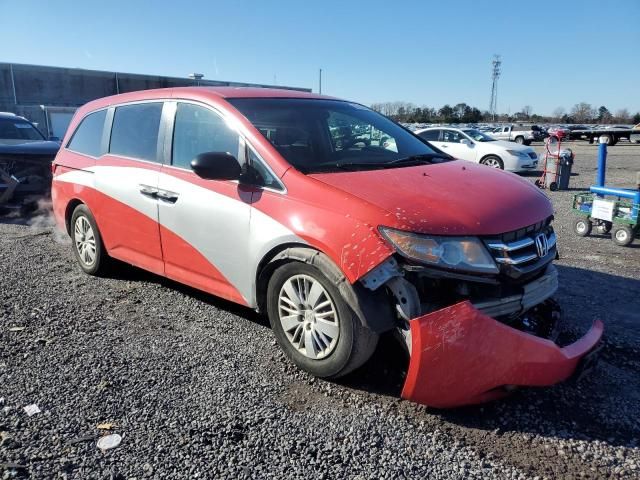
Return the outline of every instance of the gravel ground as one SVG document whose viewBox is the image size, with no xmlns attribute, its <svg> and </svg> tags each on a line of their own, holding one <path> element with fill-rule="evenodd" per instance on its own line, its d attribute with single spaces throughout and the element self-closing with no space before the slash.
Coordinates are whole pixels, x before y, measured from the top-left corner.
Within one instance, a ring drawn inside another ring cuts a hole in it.
<svg viewBox="0 0 640 480">
<path fill-rule="evenodd" d="M 293 367 L 279 350 L 265 319 L 249 311 L 130 267 L 122 267 L 112 279 L 84 276 L 74 262 L 68 241 L 54 231 L 47 216 L 0 220 L 0 453 L 0 478 L 299 478 L 640 478 L 640 336 L 640 240 L 631 248 L 616 247 L 607 237 L 578 238 L 572 233 L 571 192 L 549 192 L 556 209 L 556 227 L 559 237 L 561 286 L 558 295 L 574 335 L 584 332 L 596 317 L 606 322 L 606 343 L 597 369 L 581 382 L 518 392 L 503 401 L 451 411 L 438 411 L 397 399 L 406 365 L 398 346 L 385 337 L 369 365 L 336 383 L 317 380 Z M 620 144 L 610 149 L 608 176 L 612 184 L 630 187 L 640 166 L 640 146 Z M 588 187 L 595 175 L 596 147 L 576 143 L 573 188 Z M 119 447 L 102 453 L 95 442 L 110 432 L 123 436 Z M 41 412 L 29 417 L 22 408 L 36 403 Z M 111 430 L 96 428 L 106 422 Z"/>
</svg>

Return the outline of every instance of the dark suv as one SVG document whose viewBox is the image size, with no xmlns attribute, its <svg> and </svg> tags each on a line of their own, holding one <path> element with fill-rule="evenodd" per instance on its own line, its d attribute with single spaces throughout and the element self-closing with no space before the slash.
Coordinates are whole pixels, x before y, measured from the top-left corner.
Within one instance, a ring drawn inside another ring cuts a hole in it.
<svg viewBox="0 0 640 480">
<path fill-rule="evenodd" d="M 51 183 L 51 164 L 60 146 L 59 142 L 54 138 L 47 140 L 34 124 L 24 118 L 11 113 L 0 113 L 0 205 L 6 204 L 11 200 L 21 200 L 28 196 L 49 194 Z"/>
</svg>

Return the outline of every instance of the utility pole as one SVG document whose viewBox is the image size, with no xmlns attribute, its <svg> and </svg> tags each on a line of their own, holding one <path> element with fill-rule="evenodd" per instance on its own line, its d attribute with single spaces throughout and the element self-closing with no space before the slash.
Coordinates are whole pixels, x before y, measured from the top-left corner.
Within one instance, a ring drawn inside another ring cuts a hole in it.
<svg viewBox="0 0 640 480">
<path fill-rule="evenodd" d="M 322 70 L 320 67 L 319 72 L 319 93 L 321 96 L 322 92 Z"/>
<path fill-rule="evenodd" d="M 501 73 L 501 63 L 502 63 L 500 55 L 493 55 L 492 66 L 492 80 L 491 95 L 489 111 L 492 117 L 492 121 L 495 121 L 497 110 L 497 95 L 498 79 Z"/>
</svg>

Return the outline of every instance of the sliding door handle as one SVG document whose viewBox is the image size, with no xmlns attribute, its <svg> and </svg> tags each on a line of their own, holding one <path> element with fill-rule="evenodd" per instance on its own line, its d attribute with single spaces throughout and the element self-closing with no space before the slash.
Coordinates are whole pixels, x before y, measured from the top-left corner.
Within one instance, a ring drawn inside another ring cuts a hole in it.
<svg viewBox="0 0 640 480">
<path fill-rule="evenodd" d="M 160 189 L 158 189 L 156 195 L 157 198 L 166 202 L 171 203 L 176 203 L 179 197 L 178 193 Z"/>
</svg>

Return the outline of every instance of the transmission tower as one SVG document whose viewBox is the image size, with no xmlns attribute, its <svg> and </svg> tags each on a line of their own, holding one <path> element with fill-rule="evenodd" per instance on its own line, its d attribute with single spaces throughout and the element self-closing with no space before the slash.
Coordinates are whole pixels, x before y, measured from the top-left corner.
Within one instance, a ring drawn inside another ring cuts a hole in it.
<svg viewBox="0 0 640 480">
<path fill-rule="evenodd" d="M 492 120 L 495 121 L 497 110 L 497 93 L 498 79 L 501 73 L 501 59 L 500 55 L 494 55 L 492 62 L 492 78 L 491 97 L 489 111 L 492 117 Z"/>
</svg>

